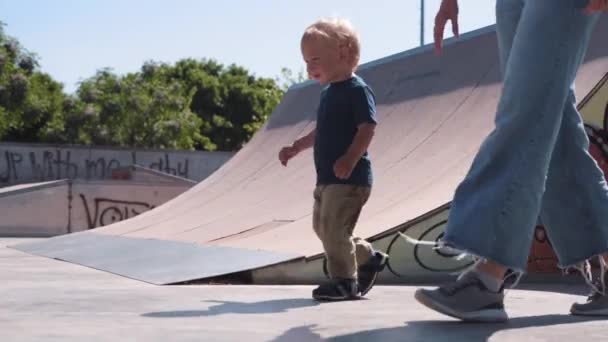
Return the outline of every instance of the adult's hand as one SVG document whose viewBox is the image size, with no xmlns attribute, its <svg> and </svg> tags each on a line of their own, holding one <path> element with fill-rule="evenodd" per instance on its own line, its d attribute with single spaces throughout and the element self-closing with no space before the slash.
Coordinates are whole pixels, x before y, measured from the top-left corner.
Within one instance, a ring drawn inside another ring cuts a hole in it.
<svg viewBox="0 0 608 342">
<path fill-rule="evenodd" d="M 459 36 L 458 16 L 458 0 L 443 0 L 437 13 L 435 18 L 434 35 L 435 50 L 438 55 L 441 54 L 442 49 L 442 45 L 445 27 L 448 21 L 451 21 L 453 34 L 457 37 Z"/>
</svg>

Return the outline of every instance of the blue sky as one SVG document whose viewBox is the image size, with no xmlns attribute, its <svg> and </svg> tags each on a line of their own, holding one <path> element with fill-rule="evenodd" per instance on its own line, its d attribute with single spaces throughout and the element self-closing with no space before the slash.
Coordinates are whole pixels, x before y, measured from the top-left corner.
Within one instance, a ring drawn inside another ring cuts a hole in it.
<svg viewBox="0 0 608 342">
<path fill-rule="evenodd" d="M 318 18 L 325 16 L 342 16 L 350 19 L 361 35 L 363 48 L 361 59 L 363 63 L 415 47 L 419 45 L 419 0 L 366 0 L 170 0 L 0 0 L 0 20 L 6 24 L 5 31 L 20 41 L 26 48 L 39 56 L 42 70 L 64 84 L 66 91 L 71 92 L 76 88 L 78 81 L 90 77 L 99 69 L 108 67 L 119 73 L 137 71 L 146 60 L 171 63 L 185 57 L 212 58 L 223 64 L 236 63 L 263 77 L 277 77 L 284 66 L 296 71 L 303 69 L 299 48 L 299 40 L 303 29 Z M 481 0 L 461 0 L 461 34 L 494 23 L 494 1 Z M 426 0 L 426 43 L 431 41 L 433 18 L 441 0 Z"/>
</svg>

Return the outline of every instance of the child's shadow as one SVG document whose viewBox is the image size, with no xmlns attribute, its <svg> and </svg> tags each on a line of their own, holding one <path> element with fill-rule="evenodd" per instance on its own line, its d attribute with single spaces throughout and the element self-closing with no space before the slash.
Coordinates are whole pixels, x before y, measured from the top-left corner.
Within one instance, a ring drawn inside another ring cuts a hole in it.
<svg viewBox="0 0 608 342">
<path fill-rule="evenodd" d="M 314 299 L 297 298 L 293 299 L 285 299 L 271 300 L 251 303 L 245 302 L 219 301 L 212 300 L 204 302 L 211 303 L 218 303 L 218 305 L 211 306 L 205 310 L 191 310 L 173 311 L 153 312 L 142 314 L 143 317 L 162 318 L 172 318 L 195 317 L 214 316 L 224 314 L 258 314 L 288 312 L 288 310 L 319 305 L 319 302 L 312 300 Z"/>
</svg>

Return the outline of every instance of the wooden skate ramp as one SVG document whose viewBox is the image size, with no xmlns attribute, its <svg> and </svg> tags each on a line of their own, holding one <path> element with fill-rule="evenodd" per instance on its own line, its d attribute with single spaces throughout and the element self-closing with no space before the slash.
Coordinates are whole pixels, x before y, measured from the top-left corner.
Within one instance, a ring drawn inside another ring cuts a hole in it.
<svg viewBox="0 0 608 342">
<path fill-rule="evenodd" d="M 172 283 L 248 270 L 319 255 L 323 248 L 311 228 L 312 196 L 315 179 L 311 149 L 298 156 L 285 168 L 276 160 L 279 149 L 313 128 L 320 87 L 306 82 L 289 90 L 267 123 L 245 147 L 213 175 L 174 200 L 132 219 L 90 232 L 16 246 L 21 250 L 78 263 L 154 283 Z M 430 45 L 363 65 L 358 73 L 373 87 L 377 97 L 379 124 L 370 152 L 373 163 L 375 183 L 370 200 L 363 211 L 356 232 L 359 236 L 385 238 L 403 224 L 417 219 L 449 202 L 456 187 L 465 174 L 482 140 L 491 130 L 500 87 L 499 67 L 494 28 L 488 27 L 464 35 L 447 43 L 442 56 L 436 56 Z M 581 99 L 608 70 L 608 17 L 604 16 L 597 27 L 586 61 L 577 78 L 577 94 Z"/>
</svg>

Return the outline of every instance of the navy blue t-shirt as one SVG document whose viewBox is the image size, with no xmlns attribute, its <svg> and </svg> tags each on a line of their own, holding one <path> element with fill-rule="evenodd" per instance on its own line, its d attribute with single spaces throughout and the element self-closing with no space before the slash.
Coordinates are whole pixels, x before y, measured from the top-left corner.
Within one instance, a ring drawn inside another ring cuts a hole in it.
<svg viewBox="0 0 608 342">
<path fill-rule="evenodd" d="M 377 123 L 376 116 L 375 97 L 371 88 L 357 75 L 346 80 L 330 84 L 322 90 L 317 116 L 314 151 L 314 158 L 317 175 L 317 185 L 338 184 L 348 184 L 366 186 L 371 186 L 373 179 L 370 159 L 367 151 L 356 165 L 349 179 L 338 179 L 335 175 L 333 168 L 336 161 L 344 155 L 353 141 L 359 125 L 365 123 Z"/>
</svg>

